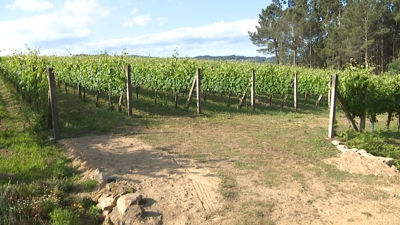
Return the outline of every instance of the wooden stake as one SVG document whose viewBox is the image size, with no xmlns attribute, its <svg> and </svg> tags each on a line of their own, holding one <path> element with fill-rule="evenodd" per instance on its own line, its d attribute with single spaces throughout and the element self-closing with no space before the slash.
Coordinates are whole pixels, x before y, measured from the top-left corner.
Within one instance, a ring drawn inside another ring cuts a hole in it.
<svg viewBox="0 0 400 225">
<path fill-rule="evenodd" d="M 196 85 L 197 76 L 194 76 L 194 77 L 191 88 L 189 92 L 189 95 L 186 103 L 184 107 L 184 110 L 188 110 L 190 106 L 191 101 L 194 89 Z"/>
<path fill-rule="evenodd" d="M 358 132 L 358 129 L 356 124 L 355 123 L 353 118 L 354 118 L 351 114 L 346 103 L 344 99 L 341 95 L 339 91 L 337 93 L 337 99 L 339 102 L 344 112 L 347 119 L 350 124 L 351 128 L 355 131 Z"/>
<path fill-rule="evenodd" d="M 132 92 L 131 75 L 131 67 L 129 63 L 126 67 L 126 75 L 127 97 L 127 102 L 128 112 L 128 116 L 132 116 Z M 121 96 L 122 98 L 122 95 Z"/>
<path fill-rule="evenodd" d="M 294 80 L 294 107 L 295 111 L 297 111 L 298 105 L 298 100 L 297 102 L 298 98 L 298 77 L 297 73 L 295 73 Z"/>
<path fill-rule="evenodd" d="M 58 115 L 56 103 L 56 88 L 54 75 L 53 70 L 53 68 L 48 68 L 48 72 L 49 92 L 49 108 L 51 109 L 52 127 L 54 135 L 54 140 L 59 140 L 60 136 L 59 132 Z"/>
<path fill-rule="evenodd" d="M 331 105 L 330 112 L 330 116 L 329 127 L 328 136 L 329 138 L 333 138 L 335 134 L 334 128 L 335 122 L 336 104 L 337 93 L 338 81 L 338 76 L 339 75 L 335 74 L 332 80 L 331 95 L 331 100 L 330 107 Z"/>
<path fill-rule="evenodd" d="M 198 114 L 201 114 L 201 71 L 199 67 L 196 72 L 196 83 L 197 99 L 197 110 Z"/>
<path fill-rule="evenodd" d="M 323 94 L 321 94 L 318 98 L 316 102 L 315 107 L 319 107 L 318 106 L 320 103 L 323 97 Z"/>
<path fill-rule="evenodd" d="M 253 69 L 251 72 L 251 105 L 252 111 L 255 111 L 255 72 Z"/>
<path fill-rule="evenodd" d="M 241 98 L 237 107 L 237 109 L 241 109 L 243 104 L 243 102 L 245 102 L 247 97 L 247 93 L 246 92 L 242 95 L 244 96 Z"/>
</svg>

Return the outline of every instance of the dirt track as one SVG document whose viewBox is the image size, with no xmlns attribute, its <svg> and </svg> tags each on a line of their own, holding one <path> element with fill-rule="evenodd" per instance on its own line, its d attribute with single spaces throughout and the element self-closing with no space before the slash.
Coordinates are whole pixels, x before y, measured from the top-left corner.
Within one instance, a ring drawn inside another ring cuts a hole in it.
<svg viewBox="0 0 400 225">
<path fill-rule="evenodd" d="M 236 212 L 228 212 L 220 213 L 226 203 L 218 191 L 221 182 L 215 171 L 209 170 L 202 165 L 191 160 L 183 159 L 160 150 L 155 149 L 136 138 L 112 136 L 89 136 L 81 138 L 67 139 L 59 141 L 68 149 L 69 154 L 74 160 L 74 166 L 78 166 L 84 173 L 84 177 L 90 177 L 95 168 L 104 168 L 106 172 L 132 184 L 147 200 L 144 206 L 149 213 L 149 222 L 153 218 L 161 219 L 164 224 L 233 224 L 238 223 L 232 217 Z M 392 183 L 391 179 L 399 179 L 398 175 L 391 176 L 385 175 L 380 177 L 387 185 L 377 186 L 362 185 L 348 181 L 333 183 L 322 181 L 309 172 L 313 170 L 313 165 L 309 165 L 307 171 L 295 165 L 286 165 L 289 173 L 301 170 L 306 182 L 299 182 L 294 178 L 289 182 L 285 183 L 284 188 L 272 188 L 257 182 L 257 172 L 250 174 L 237 174 L 236 179 L 240 192 L 234 204 L 246 204 L 250 202 L 259 204 L 261 210 L 273 224 L 379 224 L 392 225 L 399 224 L 400 212 L 400 186 Z M 362 163 L 358 160 L 348 163 L 353 159 L 346 157 L 334 159 L 337 164 L 346 164 L 349 170 L 353 164 L 355 172 L 363 169 L 374 172 L 374 165 L 369 162 Z M 220 162 L 217 166 L 229 170 L 236 170 L 228 163 Z M 282 156 L 276 153 L 271 160 L 282 160 Z M 376 167 L 375 170 L 382 170 L 382 167 Z"/>
</svg>

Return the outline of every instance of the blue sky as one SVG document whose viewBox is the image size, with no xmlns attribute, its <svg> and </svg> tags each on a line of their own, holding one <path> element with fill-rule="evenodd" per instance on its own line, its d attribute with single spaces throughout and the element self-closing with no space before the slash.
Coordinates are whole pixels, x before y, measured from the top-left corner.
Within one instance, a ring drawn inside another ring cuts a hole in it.
<svg viewBox="0 0 400 225">
<path fill-rule="evenodd" d="M 120 53 L 125 47 L 130 54 L 163 57 L 171 56 L 176 48 L 180 56 L 212 55 L 217 56 L 228 55 L 263 56 L 256 51 L 257 47 L 251 43 L 247 31 L 254 31 L 257 24 L 259 12 L 271 4 L 271 0 L 169 0 L 55 0 L 2 0 L 0 6 L 0 55 L 10 54 L 13 49 L 25 49 L 25 44 L 32 48 L 40 48 L 41 54 L 52 54 L 61 55 L 87 53 L 92 54 L 101 52 Z"/>
</svg>

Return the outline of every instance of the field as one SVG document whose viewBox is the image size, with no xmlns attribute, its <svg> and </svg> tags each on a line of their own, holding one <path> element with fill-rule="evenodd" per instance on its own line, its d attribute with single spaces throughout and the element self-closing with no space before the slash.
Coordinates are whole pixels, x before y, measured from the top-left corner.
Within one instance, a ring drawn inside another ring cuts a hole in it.
<svg viewBox="0 0 400 225">
<path fill-rule="evenodd" d="M 194 106 L 188 111 L 174 109 L 173 95 L 166 93 L 160 93 L 158 104 L 154 106 L 153 91 L 140 90 L 139 99 L 134 99 L 134 115 L 130 118 L 115 110 L 110 110 L 105 95 L 100 102 L 100 107 L 96 108 L 94 95 L 88 94 L 85 102 L 73 95 L 72 89 L 67 95 L 61 89 L 58 93 L 62 143 L 67 147 L 67 155 L 76 154 L 77 149 L 82 153 L 78 159 L 85 161 L 87 171 L 83 171 L 84 176 L 100 165 L 119 177 L 133 183 L 147 199 L 154 200 L 152 204 L 145 205 L 145 209 L 153 213 L 152 221 L 162 217 L 163 224 L 329 224 L 396 224 L 400 205 L 400 199 L 397 192 L 400 183 L 398 175 L 390 176 L 361 175 L 339 170 L 334 166 L 324 163 L 324 159 L 338 157 L 339 151 L 326 139 L 329 114 L 326 103 L 317 108 L 313 106 L 317 96 L 310 98 L 307 105 L 301 105 L 298 113 L 288 107 L 280 108 L 280 102 L 274 102 L 271 106 L 262 99 L 257 99 L 257 111 L 252 113 L 249 107 L 238 110 L 233 106 L 227 107 L 223 96 L 209 96 L 203 106 L 204 110 L 202 115 L 197 115 Z M 347 124 L 343 115 L 339 113 L 339 129 L 346 130 Z M 86 146 L 98 146 L 95 151 L 97 157 L 89 154 L 91 148 L 85 148 L 82 144 Z M 131 149 L 132 145 L 147 150 L 136 152 Z M 383 129 L 384 122 L 376 124 L 376 129 Z M 184 192 L 188 190 L 194 191 L 186 198 Z M 195 184 L 202 184 L 200 192 L 195 188 Z M 202 208 L 199 200 L 210 206 Z M 193 187 L 186 183 L 193 180 Z M 184 105 L 184 97 L 179 104 Z M 387 134 L 396 135 L 395 131 Z"/>
<path fill-rule="evenodd" d="M 194 101 L 189 110 L 182 110 L 188 94 L 178 94 L 178 109 L 175 109 L 174 94 L 169 91 L 158 91 L 157 105 L 154 101 L 154 90 L 139 88 L 139 97 L 133 99 L 133 117 L 127 117 L 125 105 L 120 112 L 109 105 L 109 96 L 102 92 L 96 108 L 97 91 L 87 91 L 84 102 L 70 85 L 66 91 L 62 85 L 57 92 L 61 139 L 56 145 L 47 139 L 52 133 L 37 126 L 43 118 L 22 102 L 10 85 L 2 83 L 2 99 L 0 128 L 3 132 L 1 142 L 1 178 L 3 198 L 7 195 L 6 189 L 20 182 L 28 184 L 32 183 L 50 187 L 45 199 L 55 201 L 38 213 L 39 217 L 22 218 L 28 223 L 47 224 L 57 221 L 56 209 L 63 208 L 66 212 L 76 212 L 82 224 L 97 224 L 101 222 L 95 219 L 94 201 L 75 197 L 94 195 L 91 177 L 94 170 L 101 167 L 110 174 L 133 185 L 145 198 L 143 205 L 147 213 L 146 219 L 149 224 L 397 224 L 400 208 L 399 188 L 400 182 L 398 173 L 388 168 L 384 170 L 367 161 L 339 157 L 339 152 L 326 137 L 328 133 L 329 114 L 326 97 L 318 107 L 314 106 L 319 95 L 310 95 L 306 101 L 301 95 L 297 112 L 293 109 L 293 98 L 289 98 L 283 108 L 281 95 L 275 95 L 270 105 L 268 95 L 257 95 L 255 113 L 251 109 L 248 99 L 242 109 L 235 109 L 239 99 L 233 95 L 228 106 L 226 94 L 207 94 L 207 101 L 202 102 L 203 110 L 201 115 L 197 114 Z M 387 131 L 384 116 L 378 116 L 375 131 L 397 146 L 399 135 L 393 122 Z M 337 134 L 348 131 L 348 123 L 340 109 L 337 116 Z M 6 221 L 4 214 L 8 212 L 3 201 L 1 205 L 2 223 L 13 221 L 10 215 Z M 344 171 L 328 163 L 335 160 L 346 166 Z M 74 221 L 78 219 L 68 213 L 67 218 Z M 113 103 L 119 102 L 118 96 L 114 94 Z M 30 199 L 22 194 L 13 196 Z M 21 192 L 30 195 L 29 191 Z"/>
</svg>

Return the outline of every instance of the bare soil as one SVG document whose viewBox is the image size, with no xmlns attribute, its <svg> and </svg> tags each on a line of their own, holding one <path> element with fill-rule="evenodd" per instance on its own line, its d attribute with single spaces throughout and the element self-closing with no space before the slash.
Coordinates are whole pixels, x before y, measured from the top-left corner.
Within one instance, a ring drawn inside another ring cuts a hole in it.
<svg viewBox="0 0 400 225">
<path fill-rule="evenodd" d="M 61 140 L 60 143 L 66 147 L 74 165 L 82 171 L 84 179 L 90 178 L 96 168 L 103 168 L 107 173 L 132 184 L 145 198 L 144 205 L 149 221 L 153 218 L 159 218 L 163 224 L 379 224 L 392 225 L 399 224 L 400 212 L 400 194 L 399 175 L 391 168 L 366 160 L 362 160 L 353 155 L 344 155 L 324 161 L 337 165 L 339 169 L 352 173 L 366 174 L 365 179 L 378 180 L 371 185 L 366 182 L 355 182 L 351 180 L 346 180 L 335 182 L 316 176 L 326 173 L 313 164 L 305 165 L 297 164 L 295 156 L 277 151 L 266 144 L 264 148 L 266 153 L 271 154 L 270 160 L 286 169 L 288 177 L 283 184 L 269 186 L 259 179 L 262 170 L 239 170 L 230 160 L 221 160 L 215 163 L 214 168 L 208 168 L 203 164 L 168 152 L 181 152 L 170 145 L 167 153 L 160 146 L 167 146 L 161 143 L 157 148 L 148 145 L 136 137 L 122 136 L 87 136 L 85 137 Z M 218 170 L 231 171 L 236 179 L 238 194 L 232 199 L 226 199 L 221 194 L 221 178 L 218 174 Z M 175 148 L 183 147 L 176 144 Z"/>
</svg>

